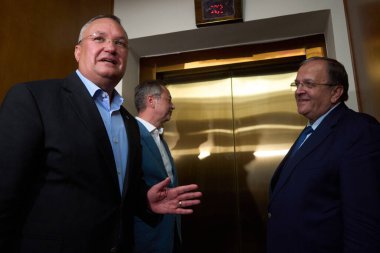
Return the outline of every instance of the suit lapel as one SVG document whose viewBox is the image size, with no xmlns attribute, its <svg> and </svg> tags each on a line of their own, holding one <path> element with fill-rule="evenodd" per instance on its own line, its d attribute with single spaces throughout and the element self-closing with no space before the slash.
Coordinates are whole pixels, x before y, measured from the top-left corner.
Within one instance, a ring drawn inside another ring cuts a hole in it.
<svg viewBox="0 0 380 253">
<path fill-rule="evenodd" d="M 142 142 L 144 142 L 145 146 L 149 149 L 151 153 L 153 153 L 155 158 L 162 163 L 162 167 L 163 166 L 163 162 L 161 156 L 161 154 L 158 148 L 156 143 L 153 138 L 151 134 L 142 123 L 138 121 L 138 123 L 142 139 Z"/>
<path fill-rule="evenodd" d="M 95 103 L 82 82 L 79 78 L 75 72 L 66 79 L 63 87 L 67 92 L 67 98 L 73 109 L 79 118 L 88 130 L 92 135 L 95 141 L 95 144 L 104 158 L 107 165 L 107 168 L 110 172 L 112 176 L 113 181 L 113 185 L 120 196 L 120 191 L 118 185 L 118 180 L 116 172 L 116 167 L 114 159 L 111 145 L 108 138 L 107 132 L 104 125 L 103 121 L 97 108 Z"/>
<path fill-rule="evenodd" d="M 330 135 L 338 121 L 344 110 L 347 107 L 342 103 L 329 114 L 318 127 L 315 131 L 307 140 L 291 159 L 289 155 L 294 147 L 294 144 L 288 153 L 277 169 L 273 177 L 274 179 L 278 176 L 277 181 L 274 185 L 273 181 L 271 187 L 272 192 L 271 197 L 271 201 L 275 198 L 278 193 L 285 187 L 296 167 L 302 160 L 306 159 L 308 155 L 311 155 L 316 148 Z"/>
<path fill-rule="evenodd" d="M 151 134 L 141 122 L 137 121 L 139 126 L 140 131 L 142 138 L 142 142 L 144 142 L 145 146 L 146 146 L 161 165 L 160 167 L 163 169 L 164 173 L 168 176 L 161 154 L 158 147 Z M 166 142 L 162 137 L 161 141 L 168 155 L 169 159 L 171 163 L 173 175 L 175 182 L 172 182 L 173 185 L 177 185 L 177 180 L 175 172 L 174 163 L 172 158 L 169 154 L 169 149 Z"/>
<path fill-rule="evenodd" d="M 131 160 L 141 159 L 141 154 L 138 153 L 138 150 L 140 150 L 140 133 L 138 132 L 138 128 L 136 124 L 136 121 L 132 115 L 130 115 L 124 107 L 120 107 L 120 112 L 123 119 L 127 135 L 128 141 L 128 156 L 126 172 L 123 184 L 123 200 L 126 195 L 127 190 L 129 186 L 129 180 L 132 179 L 131 170 L 136 170 L 141 168 L 133 168 L 136 166 L 141 166 L 140 160 L 138 165 Z M 132 178 L 135 179 L 135 177 Z"/>
</svg>

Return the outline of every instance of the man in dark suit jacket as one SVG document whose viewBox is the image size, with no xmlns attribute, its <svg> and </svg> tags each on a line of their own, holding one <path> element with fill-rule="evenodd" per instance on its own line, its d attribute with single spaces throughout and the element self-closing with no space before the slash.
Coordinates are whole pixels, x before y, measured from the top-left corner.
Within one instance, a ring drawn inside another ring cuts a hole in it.
<svg viewBox="0 0 380 253">
<path fill-rule="evenodd" d="M 8 92 L 0 111 L 0 252 L 40 253 L 129 252 L 133 245 L 133 218 L 136 214 L 153 226 L 161 217 L 153 212 L 163 214 L 167 213 L 184 214 L 192 213 L 191 209 L 182 208 L 198 204 L 201 193 L 192 191 L 196 189 L 196 185 L 182 186 L 168 189 L 169 178 L 148 189 L 142 178 L 140 137 L 137 122 L 122 106 L 122 98 L 114 88 L 124 75 L 128 50 L 126 33 L 116 16 L 96 16 L 83 26 L 75 50 L 75 57 L 78 62 L 78 70 L 64 79 L 38 81 L 16 85 Z"/>
<path fill-rule="evenodd" d="M 142 166 L 145 182 L 150 186 L 154 185 L 170 176 L 171 182 L 170 187 L 176 187 L 178 183 L 174 162 L 166 142 L 162 137 L 163 131 L 163 124 L 170 120 L 172 112 L 175 108 L 169 91 L 163 82 L 158 80 L 146 81 L 135 87 L 135 104 L 138 114 L 137 119 L 141 134 L 142 156 Z M 180 216 L 173 214 L 166 214 L 158 224 L 153 227 L 139 217 L 135 216 L 135 237 L 136 253 L 169 253 L 178 252 L 181 238 L 180 229 Z"/>
<path fill-rule="evenodd" d="M 293 253 L 309 252 L 322 253 L 352 252 L 371 253 L 380 252 L 380 125 L 374 118 L 366 114 L 354 112 L 344 104 L 348 97 L 348 79 L 344 66 L 333 59 L 316 57 L 307 60 L 301 64 L 295 82 L 291 85 L 296 87 L 295 96 L 299 113 L 303 115 L 309 120 L 308 125 L 312 127 L 313 131 L 297 151 L 294 144 L 272 177 L 268 217 L 267 246 L 268 253 L 288 252 Z"/>
</svg>

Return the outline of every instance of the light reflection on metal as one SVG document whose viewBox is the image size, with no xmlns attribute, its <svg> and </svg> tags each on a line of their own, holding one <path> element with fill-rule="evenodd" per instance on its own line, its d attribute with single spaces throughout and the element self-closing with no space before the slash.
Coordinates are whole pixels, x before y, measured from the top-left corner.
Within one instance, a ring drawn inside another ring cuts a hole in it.
<svg viewBox="0 0 380 253">
<path fill-rule="evenodd" d="M 206 189 L 205 194 L 215 194 L 215 198 L 207 203 L 205 209 L 210 210 L 216 206 L 223 205 L 217 196 L 238 196 L 245 209 L 257 205 L 257 209 L 249 209 L 246 213 L 258 212 L 264 221 L 267 216 L 266 212 L 269 181 L 282 158 L 286 154 L 306 122 L 302 116 L 298 115 L 293 92 L 290 87 L 296 76 L 296 72 L 288 72 L 269 75 L 237 77 L 191 83 L 174 84 L 168 86 L 176 108 L 173 112 L 171 120 L 165 124 L 165 138 L 168 143 L 177 168 L 179 179 L 183 182 L 193 182 L 198 180 Z M 233 212 L 223 218 L 234 217 Z M 252 199 L 256 202 L 251 203 Z"/>
<path fill-rule="evenodd" d="M 293 130 L 300 131 L 305 127 L 303 126 L 294 125 L 280 124 L 263 124 L 261 125 L 255 125 L 244 127 L 237 128 L 235 131 L 226 129 L 210 129 L 194 132 L 188 134 L 191 135 L 197 135 L 201 134 L 218 133 L 220 134 L 223 133 L 227 134 L 240 133 L 255 131 L 264 130 L 270 130 L 268 129 L 275 130 L 285 130 L 283 129 L 289 130 Z"/>
<path fill-rule="evenodd" d="M 257 76 L 249 78 L 240 78 L 234 79 L 234 85 L 238 85 L 239 89 L 234 90 L 233 97 L 247 97 L 252 99 L 252 96 L 256 96 L 263 95 L 267 96 L 271 93 L 292 91 L 290 84 L 295 78 L 295 73 L 287 73 L 285 74 L 281 74 L 265 76 Z M 217 82 L 203 81 L 205 82 L 198 82 L 197 85 L 191 84 L 171 85 L 170 90 L 173 99 L 180 100 L 192 99 L 199 100 L 206 98 L 210 99 L 215 98 L 231 98 L 231 90 L 227 87 L 220 89 L 220 82 L 230 83 L 230 79 L 224 79 Z M 211 103 L 214 101 L 210 100 L 207 102 Z M 259 85 L 252 85 L 253 82 Z"/>
<path fill-rule="evenodd" d="M 212 154 L 228 154 L 234 152 L 234 146 L 228 146 L 228 147 L 217 145 L 211 147 L 206 149 L 200 148 L 174 149 L 171 151 L 173 158 L 177 158 L 181 156 L 197 156 L 200 160 L 200 157 L 204 158 L 208 157 Z M 267 151 L 269 154 L 272 147 L 275 153 L 282 152 L 283 157 L 289 149 L 289 147 L 293 142 L 288 143 L 284 143 L 275 145 L 239 145 L 239 152 L 248 152 L 252 153 L 252 150 L 258 150 L 253 153 L 255 156 L 255 152 L 259 152 L 257 157 L 262 157 Z M 272 156 L 281 156 L 281 154 L 277 154 Z"/>
<path fill-rule="evenodd" d="M 281 150 L 267 150 L 257 151 L 253 152 L 254 157 L 256 158 L 271 157 L 284 156 L 288 153 L 289 149 L 285 149 Z"/>
<path fill-rule="evenodd" d="M 212 133 L 208 133 L 207 138 L 207 140 L 199 145 L 199 153 L 198 158 L 201 160 L 211 155 L 211 151 L 215 145 L 213 135 Z M 209 126 L 212 127 L 212 124 Z"/>
<path fill-rule="evenodd" d="M 210 152 L 205 150 L 201 150 L 199 156 L 198 154 L 198 159 L 201 160 L 209 156 L 210 156 Z"/>
<path fill-rule="evenodd" d="M 253 55 L 249 57 L 231 58 L 223 59 L 217 59 L 189 62 L 184 64 L 184 69 L 200 68 L 205 67 L 225 65 L 230 64 L 247 62 L 251 62 L 269 59 L 283 58 L 285 57 L 300 56 L 305 55 L 305 48 L 300 48 L 298 49 L 285 50 L 279 51 L 262 53 L 258 53 Z M 157 71 L 166 71 L 165 67 L 160 67 Z"/>
<path fill-rule="evenodd" d="M 288 150 L 298 133 L 302 130 L 304 122 L 297 117 L 294 95 L 289 85 L 295 78 L 296 72 L 267 75 L 233 78 L 232 80 L 228 78 L 219 80 L 170 85 L 168 86 L 177 109 L 173 112 L 172 120 L 165 125 L 165 135 L 173 156 L 176 160 L 182 156 L 194 156 L 201 160 L 212 155 L 231 154 L 238 152 L 258 152 L 254 157 L 280 157 L 286 155 L 285 151 L 280 152 L 276 150 Z M 233 138 L 236 138 L 234 143 Z"/>
</svg>

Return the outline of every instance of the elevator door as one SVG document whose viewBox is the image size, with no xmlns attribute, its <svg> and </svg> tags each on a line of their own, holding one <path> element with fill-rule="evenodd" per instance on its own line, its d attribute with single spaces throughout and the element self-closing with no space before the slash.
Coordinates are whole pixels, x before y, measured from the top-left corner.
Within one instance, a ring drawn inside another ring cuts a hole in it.
<svg viewBox="0 0 380 253">
<path fill-rule="evenodd" d="M 200 206 L 196 206 L 194 215 L 182 216 L 183 252 L 189 253 L 232 252 L 265 252 L 265 240 L 269 181 L 275 169 L 305 124 L 305 120 L 296 113 L 294 94 L 289 85 L 294 80 L 296 74 L 293 70 L 285 73 L 274 73 L 262 75 L 249 75 L 194 82 L 173 83 L 168 85 L 176 108 L 173 113 L 171 121 L 165 124 L 165 136 L 174 157 L 179 178 L 180 184 L 197 183 L 204 195 Z"/>
</svg>

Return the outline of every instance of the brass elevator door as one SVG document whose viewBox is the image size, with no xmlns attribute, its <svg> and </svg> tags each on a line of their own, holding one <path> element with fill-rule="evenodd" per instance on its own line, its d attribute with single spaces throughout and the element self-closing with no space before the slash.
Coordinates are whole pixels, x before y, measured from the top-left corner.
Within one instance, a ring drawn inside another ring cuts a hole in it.
<svg viewBox="0 0 380 253">
<path fill-rule="evenodd" d="M 182 217 L 183 252 L 252 252 L 265 252 L 265 240 L 269 181 L 275 169 L 305 124 L 305 119 L 297 114 L 293 91 L 289 85 L 296 78 L 296 69 L 289 71 L 282 71 L 275 73 L 250 74 L 238 75 L 231 73 L 228 77 L 216 78 L 189 82 L 169 83 L 168 88 L 171 93 L 175 107 L 170 121 L 165 124 L 165 137 L 174 157 L 180 184 L 197 183 L 204 194 L 201 205 L 196 207 L 193 215 Z"/>
</svg>

